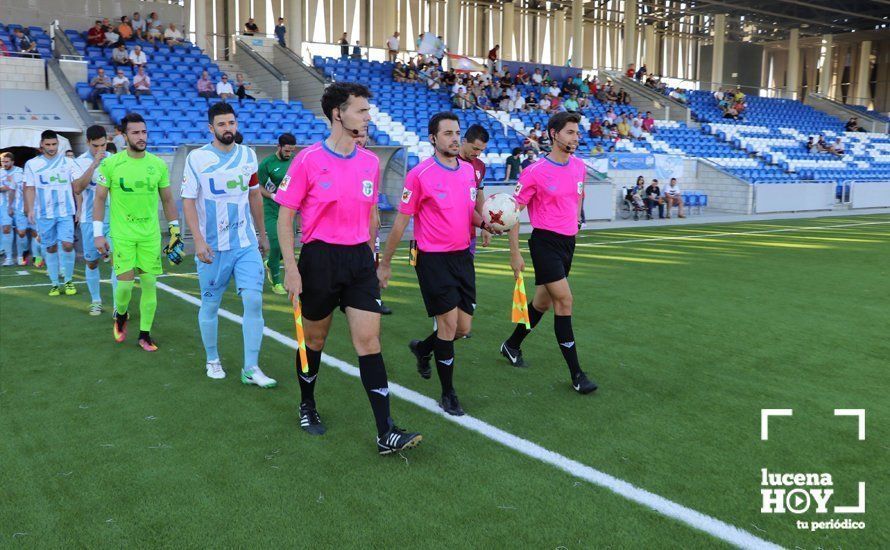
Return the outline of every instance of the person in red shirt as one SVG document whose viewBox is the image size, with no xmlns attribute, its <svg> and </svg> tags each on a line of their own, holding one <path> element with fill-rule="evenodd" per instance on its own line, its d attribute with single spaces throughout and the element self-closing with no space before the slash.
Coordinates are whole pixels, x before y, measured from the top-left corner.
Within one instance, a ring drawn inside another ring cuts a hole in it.
<svg viewBox="0 0 890 550">
<path fill-rule="evenodd" d="M 594 121 L 591 123 L 588 134 L 592 138 L 599 138 L 603 137 L 603 130 L 601 122 L 599 117 L 595 117 Z"/>
<path fill-rule="evenodd" d="M 632 79 L 634 76 L 636 72 L 635 65 L 634 63 L 630 63 L 626 72 L 626 77 Z"/>
<path fill-rule="evenodd" d="M 495 45 L 495 47 L 490 50 L 488 54 L 489 68 L 493 73 L 497 68 L 497 63 L 499 55 L 499 51 L 500 45 Z"/>
<path fill-rule="evenodd" d="M 651 111 L 647 111 L 643 120 L 642 126 L 644 131 L 652 133 L 655 129 L 654 126 L 655 122 L 652 116 Z"/>
<path fill-rule="evenodd" d="M 109 44 L 100 20 L 96 20 L 94 26 L 87 32 L 87 41 L 89 45 L 103 47 L 103 48 Z"/>
<path fill-rule="evenodd" d="M 484 180 L 486 172 L 486 164 L 478 158 L 484 152 L 490 138 L 488 131 L 479 124 L 474 124 L 467 129 L 461 142 L 459 160 L 469 163 L 473 166 L 475 179 L 477 188 L 476 211 L 481 213 L 484 202 Z M 471 253 L 475 254 L 476 236 L 474 227 L 471 233 Z M 483 232 L 483 246 L 487 246 L 490 234 Z"/>
<path fill-rule="evenodd" d="M 575 237 L 579 230 L 586 173 L 585 163 L 573 154 L 579 145 L 581 116 L 576 113 L 564 112 L 553 115 L 548 122 L 547 131 L 553 143 L 553 148 L 549 154 L 528 167 L 521 174 L 514 195 L 521 211 L 528 208 L 529 220 L 533 230 L 528 243 L 534 271 L 536 288 L 533 299 L 528 305 L 530 325 L 533 329 L 548 309 L 554 308 L 554 330 L 559 348 L 569 369 L 573 389 L 581 394 L 589 394 L 597 389 L 596 383 L 590 380 L 581 369 L 572 324 L 573 295 L 568 282 L 575 246 Z M 531 331 L 522 323 L 518 323 L 512 335 L 502 343 L 500 353 L 515 367 L 526 367 L 519 347 Z M 525 268 L 525 263 L 519 248 L 519 223 L 510 230 L 511 266 L 517 279 Z"/>
</svg>

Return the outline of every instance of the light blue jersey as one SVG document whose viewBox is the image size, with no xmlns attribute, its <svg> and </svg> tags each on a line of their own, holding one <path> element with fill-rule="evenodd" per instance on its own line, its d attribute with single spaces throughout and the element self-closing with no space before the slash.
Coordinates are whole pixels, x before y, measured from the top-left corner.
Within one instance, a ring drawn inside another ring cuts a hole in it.
<svg viewBox="0 0 890 550">
<path fill-rule="evenodd" d="M 88 186 L 81 193 L 82 198 L 81 213 L 78 220 L 82 224 L 90 224 L 92 221 L 92 214 L 96 187 L 98 183 L 98 179 L 101 174 L 97 166 Z M 75 169 L 73 173 L 75 179 L 80 177 L 89 167 L 93 161 L 94 156 L 88 151 L 83 154 L 74 160 Z M 107 199 L 104 219 L 106 226 L 109 222 L 109 207 Z M 103 157 L 104 159 L 111 155 L 106 151 Z"/>
<path fill-rule="evenodd" d="M 14 191 L 15 195 L 12 202 L 12 206 L 16 212 L 23 211 L 23 170 L 16 166 L 9 170 L 0 168 L 0 184 L 7 186 L 12 190 L 0 193 L 0 208 L 6 210 L 10 204 L 9 197 Z"/>
<path fill-rule="evenodd" d="M 51 158 L 41 155 L 30 160 L 25 164 L 24 177 L 25 186 L 36 188 L 35 207 L 35 214 L 38 219 L 54 219 L 74 216 L 76 209 L 72 185 L 76 168 L 73 160 L 67 158 L 61 153 Z"/>
<path fill-rule="evenodd" d="M 258 246 L 249 203 L 249 193 L 258 186 L 255 176 L 258 166 L 255 152 L 247 146 L 235 144 L 229 153 L 218 150 L 210 143 L 188 154 L 181 189 L 181 197 L 195 200 L 200 228 L 207 243 L 214 251 L 226 251 Z"/>
</svg>

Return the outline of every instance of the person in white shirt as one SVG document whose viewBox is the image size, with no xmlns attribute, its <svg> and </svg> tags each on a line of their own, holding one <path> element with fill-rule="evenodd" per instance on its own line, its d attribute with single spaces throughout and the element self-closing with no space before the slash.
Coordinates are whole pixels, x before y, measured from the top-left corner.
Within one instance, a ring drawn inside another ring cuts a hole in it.
<svg viewBox="0 0 890 550">
<path fill-rule="evenodd" d="M 142 38 L 146 31 L 146 22 L 141 16 L 139 12 L 134 12 L 133 16 L 131 20 L 131 25 L 137 38 Z"/>
<path fill-rule="evenodd" d="M 555 81 L 551 84 L 551 85 L 549 89 L 549 94 L 554 97 L 558 97 L 560 95 L 561 91 L 559 87 L 557 85 Z"/>
<path fill-rule="evenodd" d="M 164 38 L 168 46 L 172 47 L 179 44 L 183 43 L 183 36 L 181 32 L 176 28 L 175 24 L 171 22 L 168 27 L 164 32 Z"/>
<path fill-rule="evenodd" d="M 664 191 L 664 199 L 667 210 L 666 218 L 671 218 L 671 207 L 675 204 L 678 208 L 679 213 L 678 218 L 685 218 L 682 194 L 676 178 L 671 178 L 669 186 L 666 187 Z"/>
<path fill-rule="evenodd" d="M 112 81 L 113 90 L 116 95 L 124 95 L 129 94 L 130 82 L 128 78 L 125 75 L 122 69 L 118 69 L 116 74 Z"/>
<path fill-rule="evenodd" d="M 142 50 L 141 46 L 136 45 L 133 50 L 129 55 L 129 59 L 132 65 L 136 68 L 142 67 L 147 64 L 147 59 L 146 55 Z"/>
<path fill-rule="evenodd" d="M 231 84 L 228 80 L 228 76 L 226 74 L 222 74 L 221 81 L 217 83 L 216 87 L 216 91 L 217 95 L 225 101 L 226 100 L 232 97 L 235 97 L 235 93 Z"/>
<path fill-rule="evenodd" d="M 137 73 L 134 77 L 133 85 L 134 87 L 134 93 L 138 102 L 141 95 L 151 95 L 151 81 L 149 76 L 145 72 L 145 67 L 140 66 Z"/>
<path fill-rule="evenodd" d="M 538 68 L 537 67 L 531 77 L 532 81 L 534 84 L 539 85 L 543 82 L 543 78 L 541 72 L 542 71 Z"/>
<path fill-rule="evenodd" d="M 635 139 L 641 139 L 643 136 L 642 121 L 638 118 L 634 118 L 630 130 L 630 136 Z"/>
<path fill-rule="evenodd" d="M 395 31 L 393 35 L 387 39 L 387 45 L 389 57 L 389 61 L 395 62 L 399 51 L 399 32 Z"/>
</svg>

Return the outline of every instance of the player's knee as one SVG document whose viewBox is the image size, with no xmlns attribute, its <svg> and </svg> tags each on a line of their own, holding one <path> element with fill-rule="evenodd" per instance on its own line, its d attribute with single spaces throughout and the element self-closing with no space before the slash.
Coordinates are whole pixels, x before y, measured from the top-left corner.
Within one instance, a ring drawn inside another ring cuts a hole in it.
<svg viewBox="0 0 890 550">
<path fill-rule="evenodd" d="M 305 338 L 307 347 L 317 351 L 323 350 L 326 340 L 325 336 L 305 334 Z"/>
<path fill-rule="evenodd" d="M 63 251 L 68 252 L 74 251 L 74 247 L 73 243 L 63 242 L 62 245 Z"/>
<path fill-rule="evenodd" d="M 242 302 L 244 307 L 245 314 L 262 315 L 262 293 L 256 290 L 242 290 L 241 293 Z"/>
<path fill-rule="evenodd" d="M 97 268 L 98 264 L 98 260 L 95 260 L 87 262 L 87 265 L 90 270 L 93 270 Z"/>
<path fill-rule="evenodd" d="M 381 349 L 379 337 L 375 335 L 355 335 L 353 338 L 353 343 L 358 355 L 361 356 L 380 353 Z"/>
<path fill-rule="evenodd" d="M 49 246 L 46 247 L 46 252 L 50 253 L 54 253 L 58 251 L 58 245 L 56 244 Z"/>
<path fill-rule="evenodd" d="M 554 299 L 554 307 L 558 313 L 563 314 L 570 313 L 572 309 L 573 303 L 573 296 L 570 294 L 568 294 Z"/>
<path fill-rule="evenodd" d="M 12 230 L 11 226 L 3 226 L 2 229 L 2 233 L 5 234 L 10 234 Z"/>
</svg>

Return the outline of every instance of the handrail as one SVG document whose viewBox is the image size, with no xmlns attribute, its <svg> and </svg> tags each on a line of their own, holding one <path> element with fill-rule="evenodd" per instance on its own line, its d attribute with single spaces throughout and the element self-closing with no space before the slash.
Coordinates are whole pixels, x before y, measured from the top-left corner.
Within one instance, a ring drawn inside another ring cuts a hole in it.
<svg viewBox="0 0 890 550">
<path fill-rule="evenodd" d="M 77 51 L 59 23 L 57 19 L 50 24 L 50 28 L 54 45 L 53 52 L 54 56 L 58 59 L 67 57 L 76 56 L 82 57 Z M 60 52 L 59 46 L 67 52 L 64 53 Z"/>
<path fill-rule="evenodd" d="M 878 118 L 876 115 L 868 113 L 867 111 L 860 111 L 853 108 L 849 105 L 830 98 L 821 93 L 815 92 L 807 93 L 806 99 L 813 98 L 831 103 L 831 105 L 849 114 L 858 118 L 863 118 L 879 124 L 887 124 L 887 122 Z"/>
<path fill-rule="evenodd" d="M 287 77 L 277 69 L 274 65 L 264 58 L 243 40 L 239 36 L 236 40 L 240 49 L 242 50 L 250 57 L 267 71 L 280 81 L 287 82 Z"/>
<path fill-rule="evenodd" d="M 688 104 L 679 101 L 665 94 L 662 94 L 648 87 L 632 78 L 627 77 L 626 74 L 607 71 L 606 73 L 610 75 L 614 81 L 623 83 L 626 81 L 631 83 L 634 87 L 633 89 L 653 101 L 657 100 L 679 108 L 685 109 L 689 108 Z"/>
<path fill-rule="evenodd" d="M 293 61 L 301 65 L 305 69 L 316 79 L 322 84 L 327 85 L 327 81 L 325 79 L 315 68 L 310 65 L 294 51 L 287 47 L 281 46 L 277 41 L 274 45 L 275 50 L 279 50 L 287 56 Z"/>
</svg>

